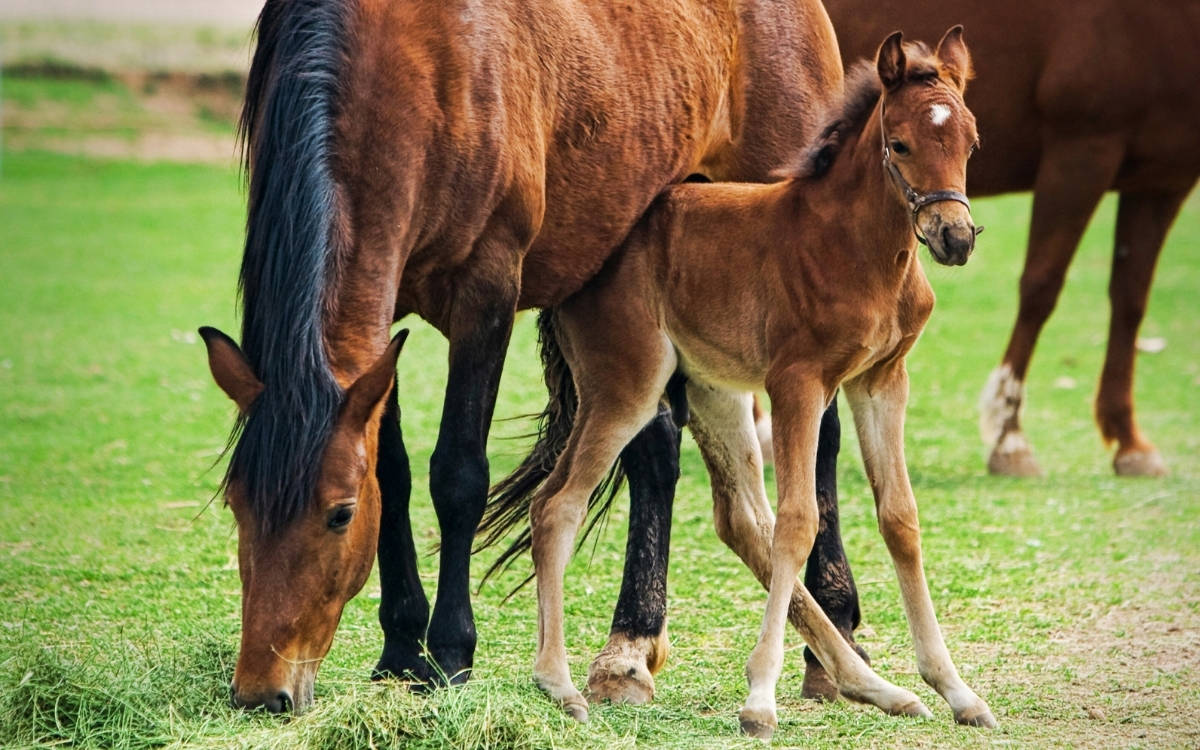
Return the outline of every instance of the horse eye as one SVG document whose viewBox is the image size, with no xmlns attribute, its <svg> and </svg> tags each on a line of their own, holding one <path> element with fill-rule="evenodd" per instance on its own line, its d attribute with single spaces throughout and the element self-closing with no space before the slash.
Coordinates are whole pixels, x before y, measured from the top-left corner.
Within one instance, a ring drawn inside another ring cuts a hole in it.
<svg viewBox="0 0 1200 750">
<path fill-rule="evenodd" d="M 907 145 L 901 141 L 897 140 L 893 140 L 891 143 L 891 150 L 898 155 L 904 156 L 910 153 L 910 151 Z"/>
<path fill-rule="evenodd" d="M 327 523 L 328 528 L 332 530 L 344 530 L 354 516 L 355 507 L 352 503 L 338 506 L 331 511 L 328 516 Z"/>
</svg>

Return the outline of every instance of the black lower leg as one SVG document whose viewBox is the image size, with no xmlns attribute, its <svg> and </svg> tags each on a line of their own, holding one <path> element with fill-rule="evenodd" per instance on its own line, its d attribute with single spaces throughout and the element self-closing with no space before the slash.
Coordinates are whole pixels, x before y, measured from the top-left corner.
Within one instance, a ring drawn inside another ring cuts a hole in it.
<svg viewBox="0 0 1200 750">
<path fill-rule="evenodd" d="M 816 483 L 819 512 L 819 526 L 813 549 L 808 559 L 805 576 L 805 585 L 839 631 L 852 644 L 854 631 L 861 619 L 857 590 L 842 543 L 840 532 L 837 492 L 836 464 L 840 445 L 840 423 L 835 399 L 823 415 L 820 429 L 816 470 Z M 820 664 L 811 650 L 806 647 L 804 653 L 808 665 Z M 866 658 L 865 652 L 855 646 L 861 655 Z"/>
<path fill-rule="evenodd" d="M 655 637 L 661 634 L 666 618 L 666 585 L 673 499 L 679 474 L 680 429 L 672 419 L 672 410 L 664 407 L 658 414 L 623 450 L 620 459 L 629 481 L 631 504 L 623 580 L 610 631 L 628 638 Z"/>
<path fill-rule="evenodd" d="M 422 646 L 429 617 L 429 605 L 418 574 L 415 549 L 409 514 L 411 487 L 410 465 L 403 441 L 396 390 L 394 386 L 380 424 L 377 469 L 382 501 L 378 551 L 381 591 L 379 619 L 384 635 L 383 653 L 372 674 L 373 680 L 392 676 L 423 681 L 429 680 L 427 664 L 422 656 Z"/>
<path fill-rule="evenodd" d="M 514 313 L 512 304 L 497 303 L 488 310 L 480 311 L 462 339 L 451 339 L 450 368 L 439 436 L 430 464 L 431 492 L 441 531 L 440 568 L 436 600 L 428 630 L 427 645 L 437 673 L 453 684 L 464 682 L 470 675 L 477 638 L 470 598 L 469 564 L 473 540 L 485 505 L 489 482 L 489 468 L 485 448 Z"/>
</svg>

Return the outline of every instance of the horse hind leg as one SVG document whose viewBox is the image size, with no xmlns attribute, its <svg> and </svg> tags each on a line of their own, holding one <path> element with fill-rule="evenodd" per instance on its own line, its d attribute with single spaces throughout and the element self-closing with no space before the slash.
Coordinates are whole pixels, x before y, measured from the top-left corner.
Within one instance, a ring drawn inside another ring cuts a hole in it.
<svg viewBox="0 0 1200 750">
<path fill-rule="evenodd" d="M 862 620 L 856 586 L 841 539 L 837 489 L 836 465 L 840 448 L 840 424 L 836 397 L 823 414 L 820 428 L 816 464 L 816 485 L 819 519 L 819 525 L 813 548 L 806 565 L 805 585 L 844 638 L 868 665 L 871 661 L 865 650 L 854 641 L 853 633 Z M 802 689 L 802 697 L 822 701 L 834 701 L 838 694 L 836 684 L 810 647 L 805 646 L 805 674 Z"/>
<path fill-rule="evenodd" d="M 665 663 L 669 650 L 666 611 L 666 585 L 673 499 L 679 474 L 679 451 L 681 430 L 670 408 L 661 406 L 657 415 L 621 452 L 621 461 L 629 481 L 630 513 L 623 580 L 607 643 L 590 665 L 588 673 L 588 700 L 643 704 L 653 699 L 655 690 L 654 675 Z"/>
<path fill-rule="evenodd" d="M 1118 445 L 1113 463 L 1116 474 L 1131 476 L 1163 476 L 1167 470 L 1162 458 L 1151 442 L 1144 437 L 1136 424 L 1132 393 L 1137 333 L 1143 319 L 1153 274 L 1166 234 L 1190 188 L 1180 190 L 1157 192 L 1124 192 L 1120 197 L 1117 217 L 1116 238 L 1109 288 L 1111 317 L 1106 356 L 1095 406 L 1097 423 L 1106 442 L 1116 441 Z"/>
<path fill-rule="evenodd" d="M 1043 472 L 1019 423 L 1025 399 L 1025 377 L 1039 333 L 1054 308 L 1079 241 L 1104 191 L 1111 185 L 1125 151 L 1121 139 L 1110 136 L 1063 138 L 1047 137 L 1034 188 L 1033 214 L 1024 268 L 1020 282 L 1020 301 L 1017 319 L 1000 366 L 990 375 L 980 399 L 980 428 L 984 443 L 991 447 L 987 466 L 991 474 L 1014 476 L 1040 476 Z"/>
</svg>

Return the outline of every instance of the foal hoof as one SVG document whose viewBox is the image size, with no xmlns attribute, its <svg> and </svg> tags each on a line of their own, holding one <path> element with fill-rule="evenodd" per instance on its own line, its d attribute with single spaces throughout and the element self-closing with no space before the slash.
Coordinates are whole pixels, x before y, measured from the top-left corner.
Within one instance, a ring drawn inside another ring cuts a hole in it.
<svg viewBox="0 0 1200 750">
<path fill-rule="evenodd" d="M 739 722 L 742 733 L 748 736 L 767 741 L 771 739 L 777 726 L 777 719 L 773 712 L 763 712 L 747 709 L 743 709 L 739 714 Z"/>
<path fill-rule="evenodd" d="M 988 458 L 988 470 L 990 474 L 999 476 L 1020 477 L 1042 477 L 1044 473 L 1034 456 L 1031 448 L 1023 435 L 1019 433 L 1010 433 L 1001 437 Z"/>
<path fill-rule="evenodd" d="M 1157 450 L 1152 448 L 1147 450 L 1131 450 L 1116 454 L 1113 464 L 1116 475 L 1123 476 L 1160 477 L 1166 476 L 1168 472 L 1165 463 Z"/>
<path fill-rule="evenodd" d="M 573 719 L 582 724 L 588 723 L 589 719 L 589 712 L 585 701 L 580 697 L 580 702 L 564 702 L 563 707 L 565 712 Z"/>
<path fill-rule="evenodd" d="M 917 718 L 932 719 L 934 714 L 918 699 L 895 708 L 886 711 L 889 715 L 902 716 L 908 716 Z"/>
<path fill-rule="evenodd" d="M 994 729 L 997 725 L 996 719 L 990 710 L 985 705 L 983 707 L 965 711 L 959 713 L 955 712 L 955 720 L 958 724 L 989 729 Z"/>
</svg>

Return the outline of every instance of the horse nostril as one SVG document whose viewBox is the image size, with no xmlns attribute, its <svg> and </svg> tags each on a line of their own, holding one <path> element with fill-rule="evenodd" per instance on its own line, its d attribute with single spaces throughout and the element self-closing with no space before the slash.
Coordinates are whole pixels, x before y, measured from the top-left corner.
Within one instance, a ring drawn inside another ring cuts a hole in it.
<svg viewBox="0 0 1200 750">
<path fill-rule="evenodd" d="M 232 707 L 237 708 L 241 708 L 241 703 L 238 698 L 236 686 L 234 684 L 230 684 L 229 691 L 229 700 Z"/>
<path fill-rule="evenodd" d="M 277 714 L 291 712 L 293 705 L 292 697 L 288 691 L 284 690 L 279 692 L 272 700 L 268 701 L 265 705 L 269 712 Z"/>
</svg>

